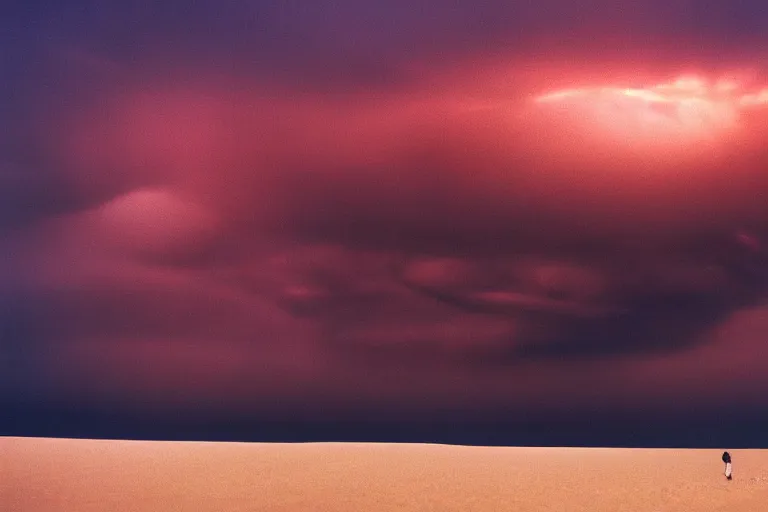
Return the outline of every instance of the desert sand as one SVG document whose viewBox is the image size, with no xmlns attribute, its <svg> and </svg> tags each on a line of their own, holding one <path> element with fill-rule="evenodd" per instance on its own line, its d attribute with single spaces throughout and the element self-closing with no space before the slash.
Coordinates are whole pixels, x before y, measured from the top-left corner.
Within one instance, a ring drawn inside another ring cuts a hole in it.
<svg viewBox="0 0 768 512">
<path fill-rule="evenodd" d="M 734 481 L 724 479 L 720 450 L 468 447 L 414 444 L 262 444 L 108 441 L 22 438 L 0 438 L 0 509 L 4 512 L 61 512 L 282 511 L 530 511 L 651 512 L 698 511 L 765 512 L 768 508 L 768 450 L 733 450 Z"/>
</svg>

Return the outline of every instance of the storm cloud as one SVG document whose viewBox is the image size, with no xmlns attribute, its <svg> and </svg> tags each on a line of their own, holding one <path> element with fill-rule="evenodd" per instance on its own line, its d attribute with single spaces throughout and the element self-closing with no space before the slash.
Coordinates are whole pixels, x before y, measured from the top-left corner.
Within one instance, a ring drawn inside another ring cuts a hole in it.
<svg viewBox="0 0 768 512">
<path fill-rule="evenodd" d="M 7 72 L 0 164 L 0 355 L 10 364 L 0 377 L 0 401 L 136 411 L 195 411 L 201 417 L 226 418 L 254 408 L 267 417 L 338 418 L 374 410 L 391 418 L 430 418 L 447 410 L 492 416 L 496 411 L 585 415 L 596 408 L 616 411 L 627 404 L 669 410 L 684 396 L 705 411 L 733 400 L 711 386 L 711 376 L 732 372 L 727 389 L 744 390 L 764 382 L 765 369 L 758 356 L 768 294 L 768 180 L 764 126 L 768 113 L 758 100 L 765 87 L 764 38 L 754 20 L 768 17 L 757 3 L 696 8 L 681 2 L 620 3 L 621 7 L 550 0 L 530 7 L 502 1 L 449 7 L 433 2 L 315 2 L 310 6 L 263 2 L 200 3 L 191 9 L 33 3 L 17 6 L 3 25 L 3 67 Z M 617 102 L 542 105 L 533 100 L 552 91 L 592 87 L 639 90 L 692 75 L 709 84 L 733 76 L 751 108 L 712 100 L 727 116 L 716 126 L 698 110 L 679 115 Z M 761 405 L 744 393 L 744 407 Z"/>
</svg>

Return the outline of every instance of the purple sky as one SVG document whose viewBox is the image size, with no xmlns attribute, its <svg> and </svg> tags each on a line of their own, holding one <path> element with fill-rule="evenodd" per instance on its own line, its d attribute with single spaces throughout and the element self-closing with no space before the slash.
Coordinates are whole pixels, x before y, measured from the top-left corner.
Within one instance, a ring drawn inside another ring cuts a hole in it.
<svg viewBox="0 0 768 512">
<path fill-rule="evenodd" d="M 233 2 L 18 2 L 0 20 L 0 332 L 0 403 L 20 412 L 0 433 L 172 437 L 175 427 L 154 431 L 150 422 L 226 425 L 233 433 L 250 431 L 263 422 L 340 425 L 327 436 L 391 438 L 348 426 L 356 421 L 383 422 L 422 440 L 418 425 L 468 421 L 545 426 L 555 433 L 598 413 L 610 419 L 635 414 L 663 434 L 666 418 L 718 418 L 735 410 L 762 422 L 768 403 L 760 391 L 768 384 L 768 174 L 766 157 L 768 10 L 761 2 L 565 2 L 505 2 L 369 1 Z M 521 443 L 513 431 L 499 442 Z M 112 416 L 135 427 L 114 428 Z M 540 442 L 565 442 L 554 433 Z"/>
</svg>

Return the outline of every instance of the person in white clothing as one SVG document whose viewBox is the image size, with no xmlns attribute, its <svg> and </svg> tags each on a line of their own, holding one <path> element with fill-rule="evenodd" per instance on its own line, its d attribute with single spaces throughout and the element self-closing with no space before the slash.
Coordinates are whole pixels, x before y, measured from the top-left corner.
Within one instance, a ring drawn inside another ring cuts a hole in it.
<svg viewBox="0 0 768 512">
<path fill-rule="evenodd" d="M 725 475 L 728 480 L 732 480 L 732 461 L 729 452 L 725 451 L 722 456 L 722 459 L 725 464 Z"/>
</svg>

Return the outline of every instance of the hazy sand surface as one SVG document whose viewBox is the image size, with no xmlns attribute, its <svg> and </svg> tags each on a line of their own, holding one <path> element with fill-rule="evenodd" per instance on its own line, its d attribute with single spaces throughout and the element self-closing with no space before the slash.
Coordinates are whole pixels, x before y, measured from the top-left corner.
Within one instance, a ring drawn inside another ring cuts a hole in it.
<svg viewBox="0 0 768 512">
<path fill-rule="evenodd" d="M 529 511 L 652 512 L 695 511 L 768 512 L 768 450 L 731 450 L 734 463 L 734 481 L 725 481 L 719 450 L 682 450 L 458 447 L 437 445 L 180 443 L 0 438 L 0 508 L 3 512 L 226 511 Z"/>
</svg>

